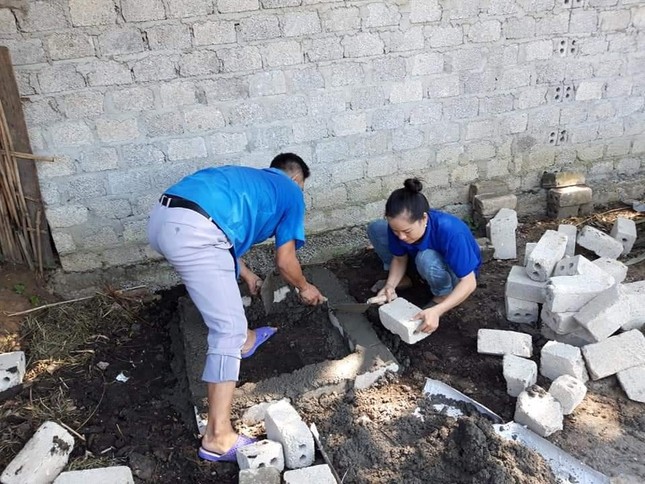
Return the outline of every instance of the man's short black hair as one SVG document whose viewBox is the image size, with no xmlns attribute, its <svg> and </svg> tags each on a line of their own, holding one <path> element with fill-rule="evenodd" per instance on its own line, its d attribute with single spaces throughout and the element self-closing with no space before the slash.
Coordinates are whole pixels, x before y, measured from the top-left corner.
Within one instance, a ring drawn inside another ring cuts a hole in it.
<svg viewBox="0 0 645 484">
<path fill-rule="evenodd" d="M 271 168 L 277 168 L 289 173 L 301 173 L 303 177 L 303 180 L 308 178 L 310 175 L 310 169 L 301 157 L 293 153 L 281 153 L 273 159 L 270 165 Z"/>
</svg>

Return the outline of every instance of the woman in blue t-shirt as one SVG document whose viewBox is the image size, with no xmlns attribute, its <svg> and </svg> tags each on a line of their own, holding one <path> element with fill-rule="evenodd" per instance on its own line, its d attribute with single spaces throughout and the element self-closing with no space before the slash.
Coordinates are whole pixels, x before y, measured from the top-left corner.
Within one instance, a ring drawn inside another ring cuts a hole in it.
<svg viewBox="0 0 645 484">
<path fill-rule="evenodd" d="M 467 299 L 476 288 L 477 282 L 476 278 L 481 264 L 480 249 L 471 232 L 464 222 L 450 214 L 430 209 L 428 201 L 421 191 L 423 185 L 418 178 L 405 179 L 404 187 L 393 191 L 385 205 L 385 220 L 378 220 L 369 224 L 367 231 L 371 242 L 389 274 L 383 288 L 378 292 L 378 296 L 386 296 L 388 302 L 397 297 L 395 290 L 403 280 L 410 259 L 414 262 L 418 273 L 427 283 L 433 296 L 429 305 L 412 318 L 422 320 L 417 330 L 432 334 L 437 328 L 441 316 Z"/>
</svg>

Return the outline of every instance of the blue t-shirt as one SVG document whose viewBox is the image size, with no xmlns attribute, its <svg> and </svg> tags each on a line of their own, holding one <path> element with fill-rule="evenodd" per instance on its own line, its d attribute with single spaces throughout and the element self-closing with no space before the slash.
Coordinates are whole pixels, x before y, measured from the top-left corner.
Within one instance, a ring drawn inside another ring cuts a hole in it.
<svg viewBox="0 0 645 484">
<path fill-rule="evenodd" d="M 420 240 L 413 244 L 409 244 L 400 240 L 388 226 L 388 240 L 391 253 L 396 256 L 410 255 L 413 259 L 419 251 L 430 249 L 437 251 L 459 279 L 473 272 L 478 273 L 481 262 L 480 248 L 466 224 L 458 218 L 450 214 L 434 210 L 430 210 L 428 214 L 428 224 L 424 234 Z"/>
<path fill-rule="evenodd" d="M 261 169 L 237 166 L 223 166 L 221 167 L 203 169 L 184 178 L 167 190 L 166 194 L 179 196 L 197 204 L 207 212 L 232 243 L 235 257 L 240 257 L 248 251 L 251 246 L 275 235 L 276 248 L 294 239 L 297 249 L 303 246 L 305 241 L 304 225 L 305 205 L 303 193 L 299 186 L 282 170 L 273 168 Z"/>
</svg>

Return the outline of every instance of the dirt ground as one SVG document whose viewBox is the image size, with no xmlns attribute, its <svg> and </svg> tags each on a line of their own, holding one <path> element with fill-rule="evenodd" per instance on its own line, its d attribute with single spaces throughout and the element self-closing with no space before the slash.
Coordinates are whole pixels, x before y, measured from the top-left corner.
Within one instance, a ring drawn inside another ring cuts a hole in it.
<svg viewBox="0 0 645 484">
<path fill-rule="evenodd" d="M 0 469 L 4 468 L 43 421 L 52 419 L 70 428 L 77 442 L 68 468 L 78 469 L 122 463 L 133 468 L 137 482 L 236 483 L 237 465 L 205 463 L 196 458 L 198 442 L 194 429 L 185 424 L 191 419 L 185 377 L 178 370 L 176 304 L 183 291 L 181 287 L 154 295 L 145 292 L 117 294 L 109 290 L 93 299 L 34 313 L 23 320 L 0 315 L 0 350 L 25 349 L 28 359 L 28 374 L 24 386 L 0 395 Z M 553 483 L 553 477 L 538 457 L 512 445 L 501 443 L 491 432 L 487 422 L 474 414 L 456 421 L 430 411 L 420 397 L 426 377 L 442 380 L 485 405 L 508 421 L 513 417 L 515 399 L 506 394 L 501 358 L 476 354 L 476 333 L 479 328 L 518 329 L 504 318 L 504 283 L 513 261 L 492 261 L 483 266 L 476 293 L 464 304 L 443 317 L 437 333 L 411 347 L 381 328 L 374 309 L 367 313 L 377 332 L 404 367 L 400 376 L 391 375 L 369 390 L 323 396 L 295 402 L 305 421 L 317 424 L 325 447 L 340 475 L 349 483 L 494 482 Z M 611 475 L 627 474 L 645 479 L 645 416 L 642 405 L 628 400 L 613 377 L 589 384 L 589 395 L 573 415 L 565 417 L 564 429 L 548 439 L 601 472 Z M 285 326 L 242 372 L 242 380 L 253 381 L 317 359 L 313 346 L 325 348 L 325 334 L 311 331 L 320 321 L 317 310 L 303 308 L 301 318 L 314 326 Z M 0 314 L 57 300 L 26 270 L 2 265 L 0 283 Z M 385 275 L 373 251 L 367 250 L 327 263 L 359 302 L 372 295 L 369 287 Z M 552 221 L 524 220 L 518 228 L 518 255 L 522 258 L 525 242 L 537 241 L 544 230 L 558 226 Z M 418 282 L 414 287 L 398 294 L 420 305 L 430 296 Z M 645 262 L 630 266 L 628 280 L 645 280 Z M 616 211 L 587 221 L 606 229 Z M 251 317 L 251 325 L 278 324 L 278 314 L 272 318 Z M 535 355 L 546 340 L 535 330 L 519 329 L 533 333 Z M 640 241 L 630 258 L 645 253 L 640 223 Z M 288 349 L 293 358 L 277 358 Z M 538 379 L 538 384 L 548 388 L 549 381 Z"/>
</svg>

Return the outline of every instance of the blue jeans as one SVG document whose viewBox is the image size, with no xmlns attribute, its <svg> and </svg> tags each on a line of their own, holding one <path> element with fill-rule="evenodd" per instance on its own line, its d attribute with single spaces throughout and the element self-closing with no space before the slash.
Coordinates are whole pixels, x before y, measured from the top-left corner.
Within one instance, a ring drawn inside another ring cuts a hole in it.
<svg viewBox="0 0 645 484">
<path fill-rule="evenodd" d="M 417 272 L 426 281 L 429 286 L 431 291 L 434 296 L 445 296 L 450 294 L 459 281 L 457 277 L 446 263 L 442 255 L 436 251 L 431 249 L 427 249 L 418 252 L 414 260 Z M 388 225 L 386 221 L 379 219 L 370 223 L 367 228 L 367 234 L 377 254 L 383 262 L 384 269 L 389 270 L 393 256 L 389 249 L 388 238 Z"/>
</svg>

